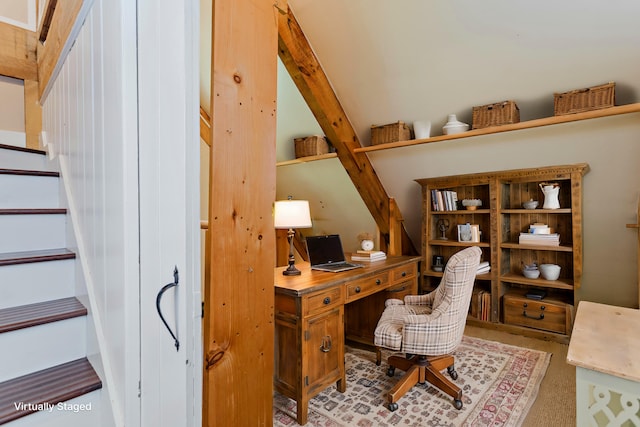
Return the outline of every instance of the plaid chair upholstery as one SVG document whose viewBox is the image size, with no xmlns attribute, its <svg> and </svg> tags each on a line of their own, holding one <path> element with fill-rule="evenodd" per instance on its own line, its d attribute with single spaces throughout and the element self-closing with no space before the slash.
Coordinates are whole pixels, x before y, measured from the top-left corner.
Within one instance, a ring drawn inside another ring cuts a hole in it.
<svg viewBox="0 0 640 427">
<path fill-rule="evenodd" d="M 376 346 L 411 354 L 435 356 L 451 353 L 460 343 L 463 335 L 477 269 L 482 251 L 476 246 L 464 249 L 452 256 L 447 263 L 442 279 L 437 289 L 427 295 L 406 296 L 403 302 L 396 299 L 389 300 L 376 328 L 374 342 Z"/>
</svg>

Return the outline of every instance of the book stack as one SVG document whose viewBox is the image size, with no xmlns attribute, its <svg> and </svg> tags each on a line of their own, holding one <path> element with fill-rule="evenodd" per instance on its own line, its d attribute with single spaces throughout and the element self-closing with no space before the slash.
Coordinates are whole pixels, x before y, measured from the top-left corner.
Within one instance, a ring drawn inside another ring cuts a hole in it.
<svg viewBox="0 0 640 427">
<path fill-rule="evenodd" d="M 488 321 L 490 319 L 491 307 L 491 293 L 487 291 L 480 289 L 474 288 L 472 295 L 471 304 L 470 303 L 469 314 L 470 316 L 480 320 Z"/>
<path fill-rule="evenodd" d="M 386 253 L 382 251 L 371 250 L 373 251 L 358 250 L 357 252 L 351 255 L 351 260 L 356 261 L 367 261 L 372 262 L 386 259 Z"/>
<path fill-rule="evenodd" d="M 487 261 L 483 261 L 485 262 L 481 262 L 478 266 L 477 273 L 475 274 L 482 274 L 487 273 L 489 272 L 491 268 L 489 262 Z"/>
<path fill-rule="evenodd" d="M 435 189 L 431 191 L 432 209 L 435 211 L 457 211 L 457 203 L 458 199 L 457 192 L 448 190 L 435 190 Z"/>
<path fill-rule="evenodd" d="M 553 233 L 553 230 L 548 225 L 540 223 L 535 223 L 530 225 L 528 232 L 524 233 L 520 233 L 519 240 L 519 244 L 554 246 L 560 246 L 560 237 L 558 233 Z"/>
</svg>

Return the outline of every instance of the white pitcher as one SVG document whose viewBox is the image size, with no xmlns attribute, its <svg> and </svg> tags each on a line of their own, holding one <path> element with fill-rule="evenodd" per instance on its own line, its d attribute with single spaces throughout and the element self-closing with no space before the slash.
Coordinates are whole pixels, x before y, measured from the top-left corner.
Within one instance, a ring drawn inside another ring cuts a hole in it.
<svg viewBox="0 0 640 427">
<path fill-rule="evenodd" d="M 544 200 L 543 209 L 560 209 L 559 196 L 560 184 L 556 183 L 540 183 L 539 185 L 544 195 Z"/>
</svg>

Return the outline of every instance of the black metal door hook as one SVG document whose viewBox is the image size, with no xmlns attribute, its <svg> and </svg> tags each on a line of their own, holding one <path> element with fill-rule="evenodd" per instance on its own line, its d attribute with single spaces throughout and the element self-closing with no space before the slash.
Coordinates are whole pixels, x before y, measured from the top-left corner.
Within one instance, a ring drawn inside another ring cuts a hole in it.
<svg viewBox="0 0 640 427">
<path fill-rule="evenodd" d="M 176 351 L 179 351 L 179 347 L 180 345 L 177 336 L 174 333 L 166 321 L 162 313 L 160 304 L 163 294 L 169 289 L 177 286 L 179 281 L 179 277 L 177 265 L 174 270 L 174 282 L 166 285 L 161 289 L 157 295 L 156 300 L 156 308 L 159 315 L 162 321 L 174 340 L 176 349 Z M 177 312 L 176 317 L 177 319 Z"/>
</svg>

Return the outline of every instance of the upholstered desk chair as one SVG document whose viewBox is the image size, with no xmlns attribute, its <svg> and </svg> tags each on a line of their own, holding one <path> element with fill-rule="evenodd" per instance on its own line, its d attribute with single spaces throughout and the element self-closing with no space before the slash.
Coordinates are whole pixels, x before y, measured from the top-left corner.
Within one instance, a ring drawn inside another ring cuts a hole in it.
<svg viewBox="0 0 640 427">
<path fill-rule="evenodd" d="M 386 307 L 375 330 L 376 364 L 381 365 L 381 347 L 405 353 L 407 357 L 399 356 L 390 356 L 388 360 L 389 367 L 386 374 L 393 377 L 396 367 L 406 372 L 402 379 L 387 393 L 388 410 L 395 411 L 398 407 L 397 401 L 417 383 L 428 382 L 453 397 L 456 409 L 462 409 L 462 391 L 440 372 L 446 368 L 452 379 L 456 380 L 458 376 L 454 366 L 454 358 L 451 354 L 461 342 L 468 312 L 476 273 L 481 255 L 481 250 L 475 246 L 464 249 L 452 256 L 447 263 L 439 286 L 429 294 L 405 296 L 404 301 L 396 299 L 390 299 L 385 302 Z"/>
</svg>

